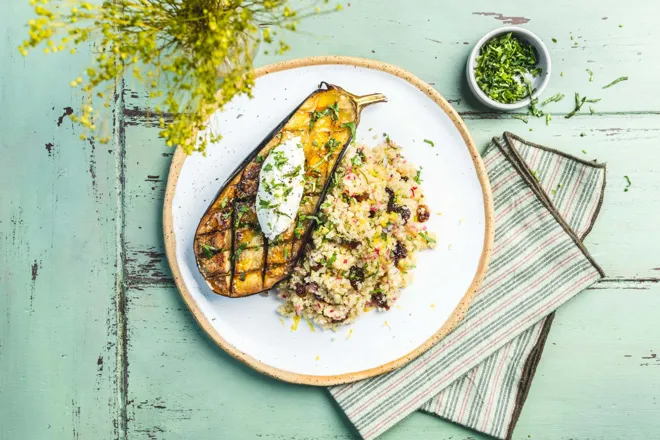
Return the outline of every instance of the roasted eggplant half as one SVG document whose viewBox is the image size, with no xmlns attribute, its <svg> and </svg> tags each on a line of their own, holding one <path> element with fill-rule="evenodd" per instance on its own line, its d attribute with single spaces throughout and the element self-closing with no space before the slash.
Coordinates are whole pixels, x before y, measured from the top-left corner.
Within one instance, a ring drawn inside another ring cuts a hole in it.
<svg viewBox="0 0 660 440">
<path fill-rule="evenodd" d="M 326 194 L 334 172 L 346 149 L 354 137 L 362 109 L 371 104 L 387 101 L 383 94 L 356 96 L 337 86 L 322 82 L 317 90 L 312 93 L 269 134 L 233 173 L 221 188 L 199 223 L 194 240 L 194 251 L 198 268 L 211 289 L 218 294 L 230 297 L 242 297 L 265 291 L 290 275 L 311 236 L 315 216 Z M 263 233 L 257 214 L 257 196 L 262 166 L 268 171 L 269 153 L 293 139 L 304 152 L 303 188 L 300 202 L 287 229 L 270 239 Z"/>
</svg>

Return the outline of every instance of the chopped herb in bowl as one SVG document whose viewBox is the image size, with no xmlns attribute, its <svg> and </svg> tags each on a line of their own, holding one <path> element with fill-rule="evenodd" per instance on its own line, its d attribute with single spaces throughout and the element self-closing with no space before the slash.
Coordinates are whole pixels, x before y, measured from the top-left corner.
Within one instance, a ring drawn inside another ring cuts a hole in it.
<svg viewBox="0 0 660 440">
<path fill-rule="evenodd" d="M 541 74 L 542 70 L 538 65 L 536 52 L 532 45 L 509 32 L 492 38 L 483 45 L 477 58 L 477 63 L 474 73 L 478 86 L 487 96 L 495 101 L 506 104 L 511 104 L 529 97 L 529 92 L 527 84 L 528 76 L 535 77 Z"/>
<path fill-rule="evenodd" d="M 535 34 L 524 28 L 508 26 L 488 32 L 474 46 L 468 58 L 466 69 L 467 82 L 470 89 L 481 104 L 499 111 L 510 111 L 529 106 L 528 114 L 539 118 L 545 114 L 539 107 L 539 98 L 549 83 L 551 71 L 551 60 L 549 52 L 543 41 Z"/>
</svg>

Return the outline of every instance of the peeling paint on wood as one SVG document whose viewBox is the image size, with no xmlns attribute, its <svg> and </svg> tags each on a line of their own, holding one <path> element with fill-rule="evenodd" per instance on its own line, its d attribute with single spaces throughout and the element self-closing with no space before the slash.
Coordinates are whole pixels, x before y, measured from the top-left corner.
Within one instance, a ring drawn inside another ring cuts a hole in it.
<svg viewBox="0 0 660 440">
<path fill-rule="evenodd" d="M 33 282 L 37 280 L 39 266 L 36 260 L 35 261 L 31 267 L 31 278 Z"/>
<path fill-rule="evenodd" d="M 0 264 L 0 283 L 11 295 L 0 295 L 0 308 L 7 311 L 0 321 L 0 388 L 14 403 L 0 412 L 0 438 L 90 438 L 128 440 L 195 438 L 237 438 L 342 440 L 359 438 L 322 390 L 288 385 L 267 378 L 242 366 L 206 340 L 179 297 L 164 259 L 160 222 L 163 192 L 172 150 L 163 146 L 156 115 L 149 111 L 145 92 L 118 87 L 114 148 L 96 157 L 94 144 L 76 141 L 79 133 L 65 118 L 77 111 L 81 96 L 71 95 L 66 79 L 82 70 L 90 58 L 18 57 L 7 51 L 0 64 L 7 84 L 34 84 L 30 100 L 8 88 L 0 97 L 3 108 L 13 109 L 0 120 L 3 176 L 12 182 L 12 188 L 0 188 Z M 497 12 L 473 13 L 474 3 L 464 2 L 445 15 L 442 2 L 427 2 L 426 18 L 386 2 L 353 2 L 350 11 L 302 23 L 311 34 L 333 36 L 316 40 L 307 32 L 291 35 L 292 58 L 320 53 L 377 54 L 385 61 L 402 65 L 429 82 L 459 107 L 479 148 L 504 130 L 521 131 L 536 123 L 530 139 L 576 154 L 585 146 L 577 134 L 591 128 L 589 151 L 608 164 L 610 176 L 630 175 L 635 180 L 636 193 L 625 194 L 611 182 L 601 216 L 586 244 L 611 277 L 561 308 L 543 362 L 514 438 L 652 438 L 660 429 L 658 368 L 658 360 L 656 311 L 660 306 L 657 248 L 658 226 L 648 221 L 660 214 L 660 181 L 655 166 L 660 160 L 657 144 L 660 114 L 656 59 L 639 56 L 639 47 L 658 46 L 660 31 L 654 21 L 660 11 L 657 2 L 645 1 L 633 8 L 600 2 L 595 8 L 575 8 L 571 2 L 558 0 L 546 21 L 534 21 L 535 31 L 546 37 L 568 35 L 576 22 L 584 23 L 580 33 L 591 40 L 605 43 L 553 55 L 554 68 L 568 74 L 551 82 L 547 95 L 584 89 L 584 75 L 570 74 L 573 67 L 595 59 L 613 77 L 635 71 L 635 81 L 608 92 L 598 104 L 598 116 L 581 115 L 566 122 L 558 118 L 547 127 L 533 119 L 529 126 L 475 106 L 473 98 L 459 84 L 470 42 L 496 25 L 492 20 L 527 23 L 538 9 L 535 5 L 517 6 L 515 18 Z M 384 436 L 390 439 L 485 438 L 432 417 L 415 414 Z M 377 6 L 382 21 L 374 21 L 374 30 L 387 26 L 389 36 L 377 31 L 356 36 L 335 30 L 363 23 Z M 1 16 L 23 24 L 30 15 L 28 4 L 8 7 L 0 1 Z M 15 47 L 25 35 L 22 25 L 6 28 L 7 47 Z M 605 13 L 633 26 L 612 30 L 598 19 Z M 552 108 L 557 115 L 571 111 L 569 99 Z M 44 69 L 65 85 L 61 89 L 44 80 Z M 277 59 L 262 54 L 256 59 L 259 66 Z M 38 146 L 39 155 L 29 155 L 21 145 Z M 38 340 L 18 336 L 40 334 Z"/>
<path fill-rule="evenodd" d="M 503 14 L 496 12 L 473 12 L 472 15 L 491 16 L 500 21 L 504 24 L 516 25 L 528 23 L 530 20 L 529 18 L 512 16 L 504 16 Z"/>
<path fill-rule="evenodd" d="M 64 110 L 64 113 L 60 116 L 58 117 L 57 121 L 57 125 L 58 127 L 61 126 L 63 122 L 65 117 L 72 115 L 74 112 L 72 108 L 70 107 L 66 107 L 62 110 Z"/>
</svg>

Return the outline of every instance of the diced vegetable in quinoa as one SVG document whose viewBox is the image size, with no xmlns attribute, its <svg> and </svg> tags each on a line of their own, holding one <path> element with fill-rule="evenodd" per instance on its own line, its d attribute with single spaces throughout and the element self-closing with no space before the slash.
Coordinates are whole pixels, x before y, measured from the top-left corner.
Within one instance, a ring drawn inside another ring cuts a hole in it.
<svg viewBox="0 0 660 440">
<path fill-rule="evenodd" d="M 362 313 L 370 309 L 387 310 L 395 304 L 402 288 L 409 284 L 412 278 L 411 270 L 415 267 L 415 251 L 436 247 L 435 235 L 423 224 L 430 217 L 430 209 L 425 203 L 419 168 L 405 159 L 400 148 L 390 139 L 375 148 L 358 145 L 350 146 L 334 176 L 336 183 L 330 191 L 321 207 L 312 236 L 312 242 L 290 278 L 281 285 L 279 295 L 285 302 L 278 310 L 282 315 L 306 319 L 328 329 L 353 322 Z"/>
</svg>

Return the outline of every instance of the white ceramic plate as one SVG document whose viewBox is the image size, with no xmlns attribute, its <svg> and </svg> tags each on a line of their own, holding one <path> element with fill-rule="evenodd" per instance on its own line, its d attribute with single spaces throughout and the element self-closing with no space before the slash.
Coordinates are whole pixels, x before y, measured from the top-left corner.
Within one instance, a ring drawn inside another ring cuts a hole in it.
<svg viewBox="0 0 660 440">
<path fill-rule="evenodd" d="M 225 350 L 260 371 L 287 381 L 319 385 L 343 383 L 383 373 L 399 367 L 420 354 L 446 335 L 460 321 L 485 273 L 493 237 L 492 207 L 490 189 L 482 162 L 460 117 L 434 89 L 400 68 L 374 61 L 342 57 L 323 57 L 290 61 L 258 69 L 253 100 L 241 96 L 212 116 L 210 123 L 219 128 L 223 136 L 219 145 L 209 145 L 207 157 L 196 155 L 187 157 L 179 150 L 174 156 L 169 177 L 164 212 L 164 224 L 167 256 L 178 287 L 200 326 Z M 292 332 L 292 319 L 281 320 L 276 310 L 280 303 L 275 294 L 234 299 L 216 295 L 207 286 L 197 268 L 193 251 L 193 237 L 200 218 L 230 173 L 281 120 L 318 86 L 321 80 L 338 85 L 355 95 L 383 92 L 390 101 L 365 108 L 357 133 L 358 142 L 374 145 L 381 140 L 384 132 L 403 147 L 404 155 L 415 164 L 423 166 L 423 185 L 432 216 L 426 226 L 438 235 L 438 249 L 419 253 L 413 284 L 403 291 L 396 307 L 387 312 L 373 311 L 365 314 L 354 323 L 335 332 L 309 327 L 304 321 Z M 426 143 L 424 139 L 433 140 L 435 148 Z"/>
</svg>

